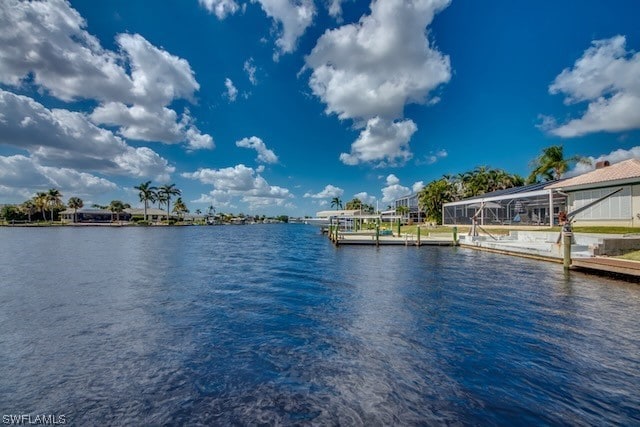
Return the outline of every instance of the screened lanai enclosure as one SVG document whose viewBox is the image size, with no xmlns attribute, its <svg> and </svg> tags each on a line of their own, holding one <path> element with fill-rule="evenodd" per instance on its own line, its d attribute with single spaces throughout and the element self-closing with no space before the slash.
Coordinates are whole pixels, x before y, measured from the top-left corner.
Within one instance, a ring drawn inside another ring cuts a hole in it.
<svg viewBox="0 0 640 427">
<path fill-rule="evenodd" d="M 558 216 L 561 211 L 566 211 L 567 195 L 557 190 L 544 188 L 550 185 L 556 181 L 533 184 L 496 191 L 472 198 L 443 204 L 443 225 L 472 225 L 474 215 L 479 225 L 506 225 L 549 226 L 558 225 Z"/>
</svg>

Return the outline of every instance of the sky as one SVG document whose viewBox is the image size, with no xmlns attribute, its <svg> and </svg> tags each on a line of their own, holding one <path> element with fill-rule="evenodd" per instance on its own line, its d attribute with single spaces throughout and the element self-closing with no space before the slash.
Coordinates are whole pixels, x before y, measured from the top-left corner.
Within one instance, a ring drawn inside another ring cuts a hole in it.
<svg viewBox="0 0 640 427">
<path fill-rule="evenodd" d="M 398 197 L 418 190 L 433 179 L 486 166 L 528 176 L 532 161 L 549 145 L 563 145 L 566 155 L 615 162 L 640 155 L 640 3 L 635 0 L 577 0 L 532 2 L 449 0 L 200 0 L 164 1 L 121 0 L 33 1 L 1 0 L 0 5 L 0 173 L 0 203 L 20 203 L 40 191 L 57 187 L 65 197 L 81 197 L 87 206 L 119 199 L 141 207 L 135 186 L 150 180 L 156 185 L 175 183 L 190 211 L 214 206 L 218 212 L 302 216 L 328 209 L 334 196 L 346 202 L 356 197 L 383 210 Z M 580 165 L 570 173 L 585 172 L 590 166 Z"/>
</svg>

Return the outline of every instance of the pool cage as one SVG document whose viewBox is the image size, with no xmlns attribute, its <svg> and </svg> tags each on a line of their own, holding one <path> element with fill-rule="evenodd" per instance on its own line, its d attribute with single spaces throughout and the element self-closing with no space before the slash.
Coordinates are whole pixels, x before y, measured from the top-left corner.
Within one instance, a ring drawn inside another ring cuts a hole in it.
<svg viewBox="0 0 640 427">
<path fill-rule="evenodd" d="M 558 225 L 558 214 L 562 211 L 566 211 L 567 195 L 557 190 L 545 189 L 545 187 L 550 185 L 556 181 L 534 184 L 497 191 L 485 194 L 481 196 L 444 204 L 442 213 L 444 225 L 471 225 L 475 214 L 479 225 L 504 225 L 549 226 Z"/>
</svg>

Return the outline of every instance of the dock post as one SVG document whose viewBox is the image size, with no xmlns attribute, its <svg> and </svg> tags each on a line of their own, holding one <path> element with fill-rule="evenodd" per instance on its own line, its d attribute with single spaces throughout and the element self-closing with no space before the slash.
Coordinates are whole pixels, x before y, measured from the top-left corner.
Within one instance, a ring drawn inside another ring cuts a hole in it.
<svg viewBox="0 0 640 427">
<path fill-rule="evenodd" d="M 456 245 L 458 240 L 457 232 L 458 232 L 457 228 L 455 225 L 453 228 L 453 241 L 454 245 Z"/>
<path fill-rule="evenodd" d="M 375 235 L 376 241 L 376 246 L 379 246 L 379 242 L 380 228 L 379 224 L 376 224 L 376 231 Z"/>
<path fill-rule="evenodd" d="M 571 259 L 572 232 L 570 228 L 568 229 L 564 228 L 562 233 L 563 237 L 563 265 L 565 270 L 570 268 L 572 262 Z"/>
<path fill-rule="evenodd" d="M 418 224 L 417 229 L 417 246 L 420 246 L 421 244 L 421 234 L 420 227 Z"/>
</svg>

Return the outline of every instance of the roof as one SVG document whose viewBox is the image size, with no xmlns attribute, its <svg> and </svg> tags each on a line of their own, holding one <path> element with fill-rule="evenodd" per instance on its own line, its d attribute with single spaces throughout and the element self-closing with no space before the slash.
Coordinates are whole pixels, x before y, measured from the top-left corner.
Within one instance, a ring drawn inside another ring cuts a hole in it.
<svg viewBox="0 0 640 427">
<path fill-rule="evenodd" d="M 535 191 L 541 190 L 546 188 L 551 183 L 555 183 L 563 181 L 561 180 L 555 180 L 553 181 L 548 181 L 540 183 L 535 183 L 522 186 L 513 187 L 501 190 L 498 190 L 473 197 L 469 200 L 476 199 L 507 195 L 513 195 Z"/>
<path fill-rule="evenodd" d="M 633 181 L 640 182 L 640 159 L 629 159 L 624 161 L 608 166 L 571 178 L 562 181 L 548 186 L 549 189 L 562 188 L 564 189 L 574 187 L 599 187 L 605 184 L 615 185 L 619 181 Z"/>
<path fill-rule="evenodd" d="M 321 218 L 327 218 L 333 216 L 352 216 L 361 211 L 359 210 L 330 210 L 328 211 L 320 211 L 316 213 L 316 217 Z"/>
<path fill-rule="evenodd" d="M 114 213 L 109 210 L 104 209 L 90 208 L 81 208 L 76 210 L 79 215 L 80 213 L 85 214 L 101 214 L 110 215 Z M 65 210 L 60 212 L 60 214 L 72 214 L 77 213 L 73 210 L 75 209 L 68 208 Z"/>
<path fill-rule="evenodd" d="M 543 195 L 548 193 L 549 181 L 541 183 L 537 183 L 500 190 L 498 190 L 461 200 L 452 202 L 445 203 L 444 206 L 464 205 L 477 202 L 485 202 L 514 199 L 522 197 L 523 198 Z M 551 181 L 552 183 L 561 182 L 562 180 Z"/>
<path fill-rule="evenodd" d="M 156 215 L 157 216 L 166 216 L 167 214 L 166 210 L 159 209 L 157 208 L 149 207 L 147 210 L 147 215 L 150 216 Z M 132 215 L 143 215 L 144 213 L 144 208 L 129 208 L 124 210 L 127 212 L 131 214 Z"/>
</svg>

